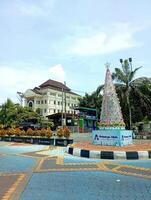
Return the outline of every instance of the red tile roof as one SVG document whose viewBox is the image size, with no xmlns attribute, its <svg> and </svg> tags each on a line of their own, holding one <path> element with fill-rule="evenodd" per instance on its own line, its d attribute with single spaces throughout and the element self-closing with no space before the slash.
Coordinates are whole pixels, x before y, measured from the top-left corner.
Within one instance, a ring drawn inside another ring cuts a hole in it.
<svg viewBox="0 0 151 200">
<path fill-rule="evenodd" d="M 62 89 L 62 88 L 67 91 L 70 91 L 70 88 L 69 88 L 64 84 L 60 82 L 49 79 L 50 80 L 48 80 L 40 85 L 39 87 L 41 88 L 48 87 L 52 87 L 58 89 Z"/>
</svg>

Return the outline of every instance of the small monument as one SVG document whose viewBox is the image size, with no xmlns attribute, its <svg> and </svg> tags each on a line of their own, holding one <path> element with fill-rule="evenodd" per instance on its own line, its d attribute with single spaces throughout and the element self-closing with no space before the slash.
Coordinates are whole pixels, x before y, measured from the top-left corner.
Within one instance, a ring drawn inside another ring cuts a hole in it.
<svg viewBox="0 0 151 200">
<path fill-rule="evenodd" d="M 132 144 L 132 131 L 130 130 L 125 130 L 125 123 L 124 123 L 122 114 L 119 100 L 116 93 L 115 87 L 113 83 L 111 74 L 109 68 L 108 63 L 106 73 L 105 82 L 103 94 L 102 106 L 100 120 L 100 129 L 92 132 L 93 136 L 93 144 L 107 145 L 114 146 L 121 146 L 125 145 Z"/>
</svg>

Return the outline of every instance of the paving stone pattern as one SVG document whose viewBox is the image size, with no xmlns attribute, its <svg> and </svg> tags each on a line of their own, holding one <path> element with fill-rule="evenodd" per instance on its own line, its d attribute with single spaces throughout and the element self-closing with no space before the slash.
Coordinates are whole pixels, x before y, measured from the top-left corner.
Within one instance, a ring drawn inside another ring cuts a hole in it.
<svg viewBox="0 0 151 200">
<path fill-rule="evenodd" d="M 93 159 L 81 157 L 76 157 L 65 153 L 63 148 L 52 147 L 51 150 L 46 151 L 45 146 L 44 147 L 40 145 L 18 146 L 0 142 L 0 199 L 10 200 L 11 192 L 14 190 L 13 194 L 17 196 L 11 196 L 13 200 L 49 200 L 47 199 L 56 200 L 106 200 L 151 200 L 151 172 L 150 168 L 151 164 L 150 160 L 140 161 L 142 160 L 132 161 L 133 160 L 118 161 L 103 159 Z M 86 150 L 81 153 L 82 156 L 88 157 L 89 154 Z M 106 152 L 99 156 L 106 157 Z M 18 179 L 20 174 L 23 174 L 23 178 Z M 114 156 L 112 153 L 109 153 L 110 158 Z M 11 189 L 14 184 L 16 188 Z"/>
</svg>

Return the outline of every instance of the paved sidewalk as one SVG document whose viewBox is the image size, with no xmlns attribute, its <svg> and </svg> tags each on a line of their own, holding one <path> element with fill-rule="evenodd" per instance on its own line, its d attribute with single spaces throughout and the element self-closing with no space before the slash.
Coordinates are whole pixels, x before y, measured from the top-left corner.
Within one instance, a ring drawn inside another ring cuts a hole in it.
<svg viewBox="0 0 151 200">
<path fill-rule="evenodd" d="M 138 141 L 133 141 L 133 144 L 131 145 L 118 147 L 116 146 L 109 146 L 93 145 L 91 142 L 87 141 L 77 142 L 69 146 L 71 146 L 71 147 L 83 149 L 88 150 L 103 151 L 101 150 L 108 151 L 147 151 L 151 150 L 151 141 L 145 141 L 145 142 L 142 140 L 140 141 L 136 140 Z"/>
<path fill-rule="evenodd" d="M 55 200 L 78 200 L 76 199 L 85 200 L 128 200 L 132 199 L 141 200 L 151 200 L 151 160 L 119 161 L 114 161 L 95 159 L 91 159 L 73 156 L 65 153 L 65 147 L 58 147 L 38 145 L 25 145 L 21 143 L 6 143 L 0 142 L 0 200 L 49 200 L 47 199 Z"/>
</svg>

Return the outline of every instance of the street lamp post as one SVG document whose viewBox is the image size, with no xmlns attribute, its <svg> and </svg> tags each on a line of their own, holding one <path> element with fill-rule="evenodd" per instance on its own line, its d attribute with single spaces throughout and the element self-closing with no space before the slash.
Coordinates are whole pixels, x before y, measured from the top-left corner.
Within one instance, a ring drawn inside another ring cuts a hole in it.
<svg viewBox="0 0 151 200">
<path fill-rule="evenodd" d="M 132 123 L 132 113 L 130 101 L 130 92 L 129 94 L 130 90 L 130 83 L 129 86 L 128 91 L 129 89 L 128 93 L 129 103 L 129 115 L 130 125 L 130 129 L 131 131 Z M 129 74 L 129 76 L 132 72 L 132 58 L 127 59 L 129 60 L 129 64 L 131 68 L 131 70 Z"/>
<path fill-rule="evenodd" d="M 64 99 L 63 101 L 64 96 L 64 92 L 62 87 L 62 104 L 61 117 L 61 125 L 63 128 L 63 105 Z"/>
<path fill-rule="evenodd" d="M 65 122 L 64 120 L 64 126 L 66 126 L 67 115 L 66 112 L 66 90 L 64 90 L 64 107 L 65 117 L 64 115 L 65 119 L 64 118 Z M 64 80 L 64 84 L 66 87 L 66 82 Z"/>
<path fill-rule="evenodd" d="M 18 96 L 19 94 L 19 99 L 21 106 L 23 106 L 23 102 L 24 94 L 21 92 L 17 92 Z"/>
<path fill-rule="evenodd" d="M 129 80 L 130 76 L 130 75 L 132 71 L 132 58 L 129 58 L 128 60 L 128 64 L 129 64 L 131 68 L 129 73 L 128 76 L 128 92 L 127 99 L 129 114 L 129 127 L 131 131 L 132 123 L 132 115 L 131 111 L 130 98 L 130 78 Z M 121 63 L 123 69 L 123 59 L 120 59 L 120 63 Z"/>
<path fill-rule="evenodd" d="M 132 58 L 129 58 L 129 63 L 131 67 L 131 73 L 132 71 Z"/>
</svg>

